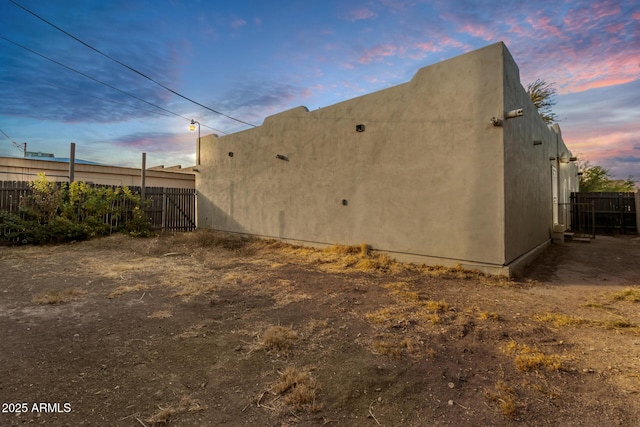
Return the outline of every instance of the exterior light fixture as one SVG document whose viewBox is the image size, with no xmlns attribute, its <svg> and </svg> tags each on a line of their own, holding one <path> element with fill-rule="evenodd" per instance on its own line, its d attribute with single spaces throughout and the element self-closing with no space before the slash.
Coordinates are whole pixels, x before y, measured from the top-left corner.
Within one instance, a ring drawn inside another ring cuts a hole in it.
<svg viewBox="0 0 640 427">
<path fill-rule="evenodd" d="M 200 124 L 199 122 L 192 119 L 189 126 L 189 131 L 194 132 L 196 127 L 196 123 L 198 126 L 198 135 L 196 151 L 196 164 L 199 165 L 200 163 L 200 141 L 201 137 L 200 128 Z"/>
<path fill-rule="evenodd" d="M 577 157 L 571 157 L 570 156 L 569 161 L 573 161 L 572 162 L 579 160 L 578 159 Z"/>
<path fill-rule="evenodd" d="M 514 118 L 521 117 L 524 115 L 524 112 L 522 108 L 514 110 L 512 110 L 505 113 L 505 118 L 508 119 Z"/>
</svg>

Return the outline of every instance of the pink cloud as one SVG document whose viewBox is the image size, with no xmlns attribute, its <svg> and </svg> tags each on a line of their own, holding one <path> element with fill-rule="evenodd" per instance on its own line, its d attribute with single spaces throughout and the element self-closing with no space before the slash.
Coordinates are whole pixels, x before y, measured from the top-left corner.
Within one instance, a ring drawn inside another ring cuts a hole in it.
<svg viewBox="0 0 640 427">
<path fill-rule="evenodd" d="M 538 16 L 537 19 L 529 18 L 525 21 L 528 22 L 534 30 L 539 30 L 535 32 L 539 38 L 547 38 L 551 36 L 561 38 L 563 37 L 562 32 L 559 28 L 551 23 L 551 18 L 544 16 Z"/>
<path fill-rule="evenodd" d="M 367 8 L 363 7 L 358 9 L 354 10 L 349 13 L 349 18 L 353 23 L 353 21 L 364 20 L 373 18 L 377 17 L 377 13 L 374 12 Z"/>
<path fill-rule="evenodd" d="M 619 23 L 609 25 L 606 27 L 606 31 L 612 34 L 617 34 L 624 29 L 625 25 L 625 23 L 621 22 Z"/>
<path fill-rule="evenodd" d="M 597 164 L 606 164 L 617 158 L 630 157 L 639 155 L 637 146 L 640 139 L 640 131 L 634 123 L 617 123 L 615 127 L 600 124 L 588 125 L 582 124 L 573 128 L 568 121 L 564 126 L 561 124 L 563 131 L 563 138 L 572 152 L 578 156 L 581 160 L 588 160 Z M 621 177 L 626 178 L 630 173 L 634 175 L 636 179 L 640 178 L 640 170 L 624 172 Z"/>
<path fill-rule="evenodd" d="M 639 11 L 632 13 L 632 18 L 635 20 L 640 20 L 640 11 Z"/>
<path fill-rule="evenodd" d="M 599 20 L 609 16 L 619 15 L 621 12 L 618 2 L 609 0 L 610 1 L 598 2 L 593 2 L 592 6 L 593 16 L 593 20 Z"/>
<path fill-rule="evenodd" d="M 370 63 L 375 60 L 379 60 L 385 57 L 389 57 L 396 56 L 400 50 L 397 46 L 388 43 L 386 44 L 379 45 L 365 51 L 358 61 L 358 62 L 362 64 L 366 64 Z"/>
<path fill-rule="evenodd" d="M 433 42 L 423 42 L 419 43 L 415 43 L 414 47 L 422 51 L 427 52 L 438 52 L 442 50 L 443 49 L 439 46 L 438 46 Z"/>
<path fill-rule="evenodd" d="M 477 24 L 473 24 L 469 23 L 462 26 L 458 31 L 469 34 L 475 37 L 480 38 L 487 41 L 495 40 L 495 31 L 490 30 L 483 25 Z"/>
<path fill-rule="evenodd" d="M 370 75 L 366 75 L 363 77 L 365 81 L 366 81 L 373 84 L 378 83 L 381 81 L 378 77 Z"/>
<path fill-rule="evenodd" d="M 615 16 L 621 14 L 620 6 L 610 1 L 604 2 L 595 2 L 588 7 L 570 9 L 564 17 L 563 22 L 566 30 L 571 32 L 582 33 L 600 26 L 606 18 Z"/>
</svg>

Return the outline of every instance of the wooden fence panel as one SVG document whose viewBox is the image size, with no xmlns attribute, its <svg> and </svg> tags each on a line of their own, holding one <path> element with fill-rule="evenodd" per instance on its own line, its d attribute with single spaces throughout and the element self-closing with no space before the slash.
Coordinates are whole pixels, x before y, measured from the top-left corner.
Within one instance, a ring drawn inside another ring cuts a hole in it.
<svg viewBox="0 0 640 427">
<path fill-rule="evenodd" d="M 593 224 L 596 234 L 634 234 L 638 233 L 638 228 L 636 212 L 638 208 L 635 202 L 635 193 L 629 193 L 625 192 L 617 193 L 602 192 L 590 193 L 579 193 L 571 193 L 572 211 L 572 219 L 577 220 L 576 215 L 579 210 L 578 207 L 585 204 L 593 204 Z"/>
<path fill-rule="evenodd" d="M 145 192 L 149 205 L 144 209 L 149 218 L 153 229 L 167 231 L 191 231 L 195 229 L 196 221 L 196 213 L 195 209 L 196 199 L 195 190 L 191 189 L 178 188 L 146 187 Z M 32 193 L 29 182 L 7 181 L 0 181 L 0 211 L 6 211 L 15 213 L 19 212 L 20 200 Z M 128 205 L 126 210 L 125 217 L 119 220 L 124 221 L 131 216 L 133 204 L 123 199 L 121 203 Z M 132 193 L 140 195 L 141 187 L 130 186 Z M 115 189 L 115 186 L 93 184 L 92 187 L 106 187 Z"/>
<path fill-rule="evenodd" d="M 29 186 L 29 182 L 15 181 L 0 181 L 0 211 L 18 212 L 21 199 L 31 193 L 31 190 Z"/>
</svg>

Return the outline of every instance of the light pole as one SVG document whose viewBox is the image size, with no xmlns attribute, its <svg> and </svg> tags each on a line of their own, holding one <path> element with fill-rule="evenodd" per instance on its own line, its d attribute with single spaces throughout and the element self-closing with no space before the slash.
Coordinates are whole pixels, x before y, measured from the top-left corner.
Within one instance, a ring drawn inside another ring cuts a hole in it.
<svg viewBox="0 0 640 427">
<path fill-rule="evenodd" d="M 197 123 L 198 127 L 198 136 L 196 148 L 196 165 L 200 165 L 200 124 L 199 122 L 192 119 L 189 126 L 189 131 L 193 132 L 194 130 L 195 132 L 195 126 Z"/>
</svg>

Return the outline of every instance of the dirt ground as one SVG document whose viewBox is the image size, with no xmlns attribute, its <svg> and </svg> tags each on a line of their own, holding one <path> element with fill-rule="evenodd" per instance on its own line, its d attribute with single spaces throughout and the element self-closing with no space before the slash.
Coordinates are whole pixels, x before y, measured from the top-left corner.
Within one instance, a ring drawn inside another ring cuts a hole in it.
<svg viewBox="0 0 640 427">
<path fill-rule="evenodd" d="M 335 248 L 323 251 L 288 246 L 280 243 L 233 238 L 206 231 L 141 239 L 118 235 L 86 242 L 44 247 L 0 247 L 0 425 L 95 426 L 447 426 L 640 426 L 640 238 L 598 236 L 592 243 L 570 242 L 552 247 L 517 281 L 499 280 L 455 269 L 436 269 L 398 263 L 362 248 Z"/>
</svg>

